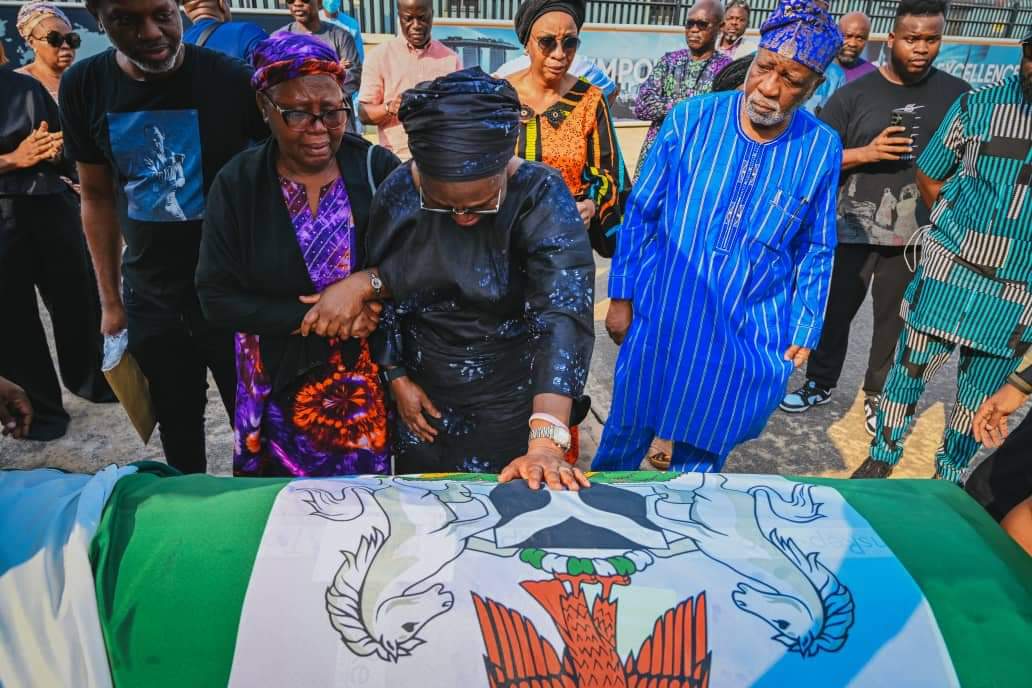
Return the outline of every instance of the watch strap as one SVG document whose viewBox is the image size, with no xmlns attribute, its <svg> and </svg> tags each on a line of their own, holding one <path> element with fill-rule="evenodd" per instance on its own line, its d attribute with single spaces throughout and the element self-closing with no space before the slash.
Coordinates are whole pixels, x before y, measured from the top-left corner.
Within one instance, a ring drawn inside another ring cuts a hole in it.
<svg viewBox="0 0 1032 688">
<path fill-rule="evenodd" d="M 382 372 L 383 377 L 386 382 L 390 383 L 399 378 L 407 376 L 407 369 L 403 366 L 397 366 L 390 368 L 384 368 Z"/>
<path fill-rule="evenodd" d="M 569 450 L 571 443 L 569 432 L 565 430 L 562 426 L 550 425 L 548 427 L 532 429 L 529 434 L 528 441 L 539 439 L 547 439 L 554 443 L 558 448 L 564 452 Z M 566 442 L 561 442 L 556 436 L 560 430 L 566 434 Z"/>
</svg>

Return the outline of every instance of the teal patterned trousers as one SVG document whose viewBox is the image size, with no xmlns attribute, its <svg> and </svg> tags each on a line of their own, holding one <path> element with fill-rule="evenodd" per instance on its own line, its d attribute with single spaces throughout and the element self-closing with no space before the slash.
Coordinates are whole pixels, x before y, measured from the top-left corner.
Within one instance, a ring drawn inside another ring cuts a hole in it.
<svg viewBox="0 0 1032 688">
<path fill-rule="evenodd" d="M 957 347 L 955 343 L 930 335 L 905 325 L 898 342 L 895 361 L 884 387 L 877 415 L 877 431 L 870 450 L 870 458 L 894 465 L 898 463 L 903 453 L 903 441 L 913 422 L 917 405 L 927 384 L 949 359 Z M 959 483 L 967 466 L 979 449 L 972 427 L 973 418 L 981 404 L 1004 384 L 1007 378 L 1020 364 L 1022 357 L 1001 357 L 988 354 L 960 345 L 956 403 L 947 423 L 942 443 L 935 456 L 938 477 Z"/>
</svg>

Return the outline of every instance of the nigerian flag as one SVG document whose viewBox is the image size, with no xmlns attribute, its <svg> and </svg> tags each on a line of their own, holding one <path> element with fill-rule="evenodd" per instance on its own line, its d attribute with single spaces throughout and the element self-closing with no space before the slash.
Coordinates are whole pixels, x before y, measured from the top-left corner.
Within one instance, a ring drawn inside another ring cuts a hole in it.
<svg viewBox="0 0 1032 688">
<path fill-rule="evenodd" d="M 1028 686 L 1032 665 L 1032 562 L 958 487 L 938 481 L 855 481 L 740 475 L 637 473 L 594 475 L 592 488 L 576 492 L 531 491 L 522 483 L 498 485 L 491 476 L 462 475 L 286 480 L 178 476 L 154 463 L 86 477 L 47 471 L 0 472 L 0 637 L 0 684 L 7 686 L 509 686 Z"/>
</svg>

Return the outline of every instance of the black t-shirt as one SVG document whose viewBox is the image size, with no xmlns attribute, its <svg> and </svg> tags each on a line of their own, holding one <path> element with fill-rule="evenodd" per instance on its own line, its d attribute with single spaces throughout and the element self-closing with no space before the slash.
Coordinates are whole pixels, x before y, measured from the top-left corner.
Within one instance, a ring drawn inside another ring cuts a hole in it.
<svg viewBox="0 0 1032 688">
<path fill-rule="evenodd" d="M 57 105 L 41 83 L 31 77 L 6 69 L 0 69 L 0 145 L 0 154 L 8 154 L 16 150 L 21 143 L 26 138 L 45 121 L 50 131 L 57 131 L 61 129 Z M 38 195 L 60 193 L 68 188 L 61 178 L 61 174 L 67 174 L 70 170 L 62 168 L 63 160 L 42 162 L 28 169 L 14 170 L 0 175 L 0 196 L 11 195 Z"/>
<path fill-rule="evenodd" d="M 913 161 L 885 161 L 858 167 L 841 175 L 837 214 L 838 242 L 895 246 L 903 246 L 920 227 L 929 223 L 928 211 L 918 193 L 914 162 L 941 122 L 952 103 L 970 87 L 962 80 L 934 68 L 921 82 L 907 86 L 891 83 L 877 70 L 837 90 L 818 116 L 840 134 L 844 150 L 866 146 L 891 123 L 892 110 L 904 107 L 915 116 Z"/>
<path fill-rule="evenodd" d="M 113 49 L 73 65 L 62 78 L 60 102 L 66 150 L 76 162 L 109 165 L 116 183 L 120 225 L 126 244 L 121 271 L 126 282 L 144 300 L 176 309 L 196 301 L 193 285 L 207 191 L 223 165 L 253 142 L 268 137 L 268 131 L 258 111 L 250 82 L 251 71 L 244 63 L 209 49 L 186 45 L 183 65 L 168 78 L 154 81 L 136 81 L 121 71 Z"/>
</svg>

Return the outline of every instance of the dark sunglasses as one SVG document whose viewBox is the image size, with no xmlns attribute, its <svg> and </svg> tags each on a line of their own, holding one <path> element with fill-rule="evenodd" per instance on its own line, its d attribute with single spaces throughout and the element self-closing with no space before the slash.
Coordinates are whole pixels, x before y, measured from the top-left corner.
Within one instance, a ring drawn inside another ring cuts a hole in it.
<svg viewBox="0 0 1032 688">
<path fill-rule="evenodd" d="M 1023 55 L 1024 59 L 1032 60 L 1032 39 L 1022 43 Z"/>
<path fill-rule="evenodd" d="M 351 107 L 345 107 L 329 110 L 319 113 L 312 113 L 307 111 L 284 109 L 272 100 L 263 90 L 261 93 L 272 106 L 278 111 L 288 128 L 298 131 L 304 131 L 314 125 L 317 120 L 322 122 L 327 129 L 338 129 L 343 127 L 347 124 L 351 111 Z"/>
<path fill-rule="evenodd" d="M 694 20 L 690 19 L 685 21 L 685 29 L 690 29 L 694 28 L 701 31 L 706 29 L 710 27 L 710 22 L 705 20 Z"/>
<path fill-rule="evenodd" d="M 81 45 L 81 38 L 79 34 L 75 32 L 71 32 L 64 34 L 54 30 L 41 37 L 35 37 L 39 40 L 43 40 L 52 47 L 59 48 L 64 42 L 72 49 L 78 49 Z"/>
<path fill-rule="evenodd" d="M 553 53 L 560 44 L 558 40 L 555 36 L 547 35 L 536 38 L 540 50 L 547 55 Z M 581 41 L 578 36 L 565 36 L 561 42 L 562 52 L 567 53 L 575 51 L 579 48 Z"/>
</svg>

